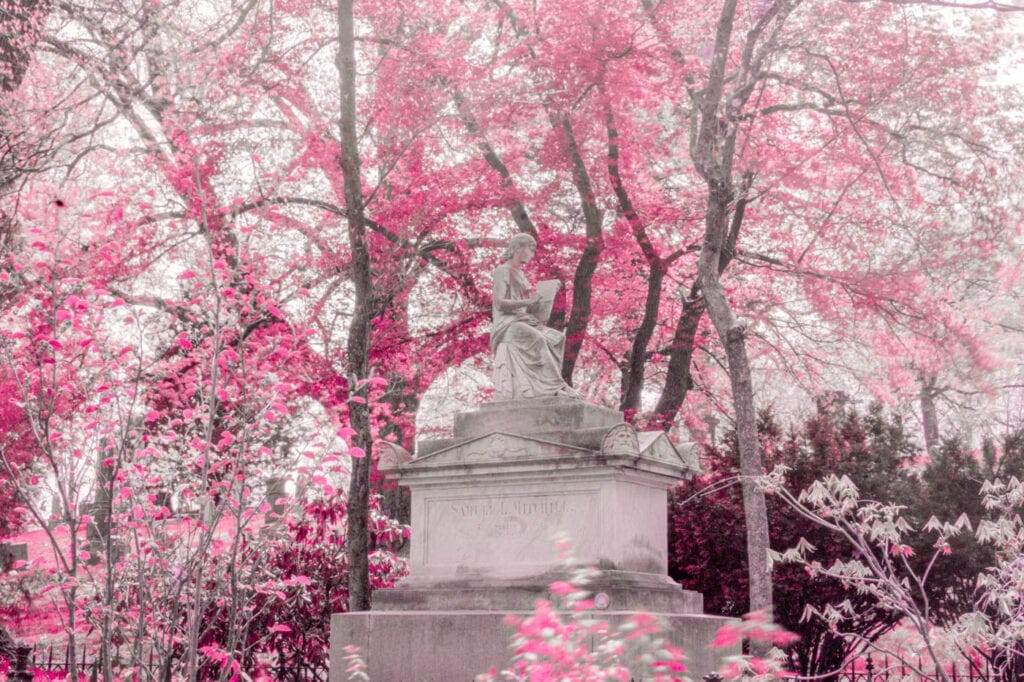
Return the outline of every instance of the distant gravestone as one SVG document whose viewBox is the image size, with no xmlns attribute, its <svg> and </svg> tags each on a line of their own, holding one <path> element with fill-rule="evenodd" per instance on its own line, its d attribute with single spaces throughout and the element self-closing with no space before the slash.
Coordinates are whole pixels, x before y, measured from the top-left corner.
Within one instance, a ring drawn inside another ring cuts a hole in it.
<svg viewBox="0 0 1024 682">
<path fill-rule="evenodd" d="M 270 510 L 267 516 L 267 521 L 279 520 L 286 510 L 286 504 L 288 499 L 288 495 L 286 485 L 287 481 L 282 477 L 272 477 L 267 480 L 266 487 L 266 497 Z"/>
<path fill-rule="evenodd" d="M 16 650 L 16 643 L 6 629 L 0 624 L 0 657 L 12 664 L 15 662 Z"/>
<path fill-rule="evenodd" d="M 5 570 L 9 570 L 13 563 L 20 561 L 28 561 L 28 547 L 26 543 L 0 543 L 0 569 Z"/>
</svg>

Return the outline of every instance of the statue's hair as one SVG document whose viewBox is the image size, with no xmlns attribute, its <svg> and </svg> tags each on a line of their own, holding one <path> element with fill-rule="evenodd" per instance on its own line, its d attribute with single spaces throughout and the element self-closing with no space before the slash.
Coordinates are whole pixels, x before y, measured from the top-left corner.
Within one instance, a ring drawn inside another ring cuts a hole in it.
<svg viewBox="0 0 1024 682">
<path fill-rule="evenodd" d="M 537 244 L 536 240 L 529 233 L 519 233 L 512 237 L 501 256 L 501 259 L 504 263 L 512 258 L 516 250 L 524 246 L 531 246 L 536 248 Z"/>
</svg>

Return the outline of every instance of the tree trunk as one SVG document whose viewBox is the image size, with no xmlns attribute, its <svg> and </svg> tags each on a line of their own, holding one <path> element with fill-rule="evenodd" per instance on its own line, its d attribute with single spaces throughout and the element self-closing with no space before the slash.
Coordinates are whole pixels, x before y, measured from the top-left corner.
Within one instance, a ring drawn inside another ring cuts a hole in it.
<svg viewBox="0 0 1024 682">
<path fill-rule="evenodd" d="M 747 535 L 750 611 L 765 611 L 770 617 L 772 604 L 771 574 L 768 561 L 769 541 L 765 494 L 757 488 L 756 479 L 764 474 L 757 435 L 750 365 L 745 346 L 746 328 L 734 315 L 720 281 L 723 251 L 734 249 L 736 234 L 730 227 L 730 210 L 737 196 L 732 180 L 732 166 L 735 153 L 736 123 L 733 111 L 739 105 L 725 94 L 726 69 L 729 57 L 737 0 L 724 0 L 717 25 L 714 48 L 707 83 L 700 97 L 698 134 L 691 152 L 695 166 L 708 185 L 704 235 L 698 263 L 699 282 L 709 316 L 726 351 L 734 407 Z M 743 62 L 748 61 L 753 36 L 749 36 Z M 763 655 L 762 647 L 753 645 L 753 654 Z"/>
<path fill-rule="evenodd" d="M 663 281 L 671 261 L 662 258 L 648 236 L 645 225 L 635 208 L 621 176 L 619 165 L 618 133 L 611 105 L 606 102 L 605 107 L 606 130 L 608 143 L 607 168 L 609 177 L 621 214 L 625 217 L 644 256 L 649 268 L 648 286 L 642 319 L 634 334 L 633 342 L 624 365 L 619 409 L 625 413 L 628 420 L 639 410 L 644 383 L 648 346 L 653 336 L 660 308 Z"/>
<path fill-rule="evenodd" d="M 691 366 L 696 343 L 696 335 L 705 310 L 704 300 L 700 297 L 689 297 L 683 300 L 683 308 L 677 323 L 670 346 L 665 383 L 651 419 L 648 424 L 648 428 L 668 431 L 672 428 L 679 410 L 692 384 Z"/>
<path fill-rule="evenodd" d="M 368 518 L 371 453 L 370 407 L 366 401 L 365 382 L 369 375 L 370 325 L 373 314 L 373 293 L 360 172 L 360 163 L 356 125 L 356 83 L 353 0 L 338 0 L 337 9 L 339 47 L 336 63 L 340 78 L 340 116 L 339 123 L 342 148 L 340 161 L 344 179 L 345 208 L 352 262 L 351 272 L 355 291 L 355 308 L 349 331 L 346 353 L 348 380 L 350 425 L 355 432 L 351 445 L 362 450 L 365 456 L 352 458 L 351 474 L 347 504 L 347 525 L 346 546 L 349 568 L 348 590 L 349 611 L 369 610 L 370 594 L 368 560 Z"/>
<path fill-rule="evenodd" d="M 745 346 L 746 328 L 735 316 L 726 297 L 719 278 L 719 259 L 726 232 L 731 195 L 730 184 L 711 179 L 708 183 L 709 195 L 704 242 L 699 261 L 699 276 L 709 316 L 726 350 L 735 415 L 746 526 L 750 596 L 750 611 L 772 611 L 772 587 L 768 560 L 769 538 L 765 497 L 763 492 L 757 489 L 755 479 L 764 475 L 757 433 L 750 365 Z"/>
<path fill-rule="evenodd" d="M 647 358 L 647 348 L 654 332 L 661 295 L 665 269 L 658 260 L 652 267 L 649 273 L 644 315 L 640 325 L 634 333 L 634 339 L 627 360 L 623 378 L 623 388 L 619 409 L 625 413 L 628 419 L 640 409 Z"/>
<path fill-rule="evenodd" d="M 500 175 L 500 185 L 505 195 L 505 203 L 510 215 L 520 231 L 531 235 L 538 240 L 538 231 L 530 218 L 527 210 L 521 199 L 516 195 L 514 181 L 507 167 L 497 152 L 492 146 L 476 120 L 466 106 L 464 96 L 458 91 L 453 88 L 452 95 L 460 117 L 466 129 L 470 134 L 478 139 L 477 146 L 489 166 Z"/>
<path fill-rule="evenodd" d="M 579 195 L 584 216 L 586 235 L 586 244 L 574 275 L 572 306 L 565 332 L 566 342 L 563 359 L 562 378 L 571 385 L 575 366 L 591 318 L 592 280 L 603 248 L 602 217 L 593 193 L 591 181 L 579 149 L 568 115 L 557 117 L 551 115 L 551 121 L 553 126 L 563 134 L 572 168 L 573 181 Z"/>
<path fill-rule="evenodd" d="M 935 398 L 940 394 L 937 385 L 937 377 L 933 374 L 922 374 L 919 378 L 921 385 L 919 396 L 926 452 L 933 455 L 938 449 L 940 442 L 940 436 Z"/>
<path fill-rule="evenodd" d="M 706 307 L 700 288 L 700 278 L 699 274 L 688 295 L 682 302 L 682 310 L 670 345 L 666 379 L 654 413 L 648 423 L 648 427 L 668 431 L 672 428 L 679 410 L 692 384 L 691 366 L 696 344 L 696 335 Z M 743 222 L 748 201 L 745 194 L 753 182 L 753 175 L 747 172 L 743 178 L 742 191 L 735 201 L 729 231 L 719 255 L 718 276 L 723 273 L 736 255 L 736 244 Z"/>
</svg>

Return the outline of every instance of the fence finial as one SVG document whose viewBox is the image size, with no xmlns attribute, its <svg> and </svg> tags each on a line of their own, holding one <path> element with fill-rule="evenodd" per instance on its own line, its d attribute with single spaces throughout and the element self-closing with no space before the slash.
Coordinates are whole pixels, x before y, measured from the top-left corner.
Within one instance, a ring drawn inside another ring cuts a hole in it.
<svg viewBox="0 0 1024 682">
<path fill-rule="evenodd" d="M 29 661 L 29 657 L 32 651 L 32 646 L 21 644 L 16 647 L 16 659 L 14 669 L 12 673 L 10 673 L 9 678 L 11 682 L 32 682 L 34 678 L 34 673 L 28 670 Z"/>
</svg>

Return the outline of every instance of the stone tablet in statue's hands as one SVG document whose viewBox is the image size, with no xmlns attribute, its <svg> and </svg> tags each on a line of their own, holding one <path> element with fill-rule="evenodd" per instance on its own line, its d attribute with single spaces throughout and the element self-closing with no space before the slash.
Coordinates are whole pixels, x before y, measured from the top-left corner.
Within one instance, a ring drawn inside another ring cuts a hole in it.
<svg viewBox="0 0 1024 682">
<path fill-rule="evenodd" d="M 541 323 L 546 323 L 550 317 L 555 296 L 562 285 L 558 280 L 545 280 L 538 283 L 536 287 L 535 294 L 536 302 L 527 307 L 527 312 L 538 319 Z"/>
</svg>

